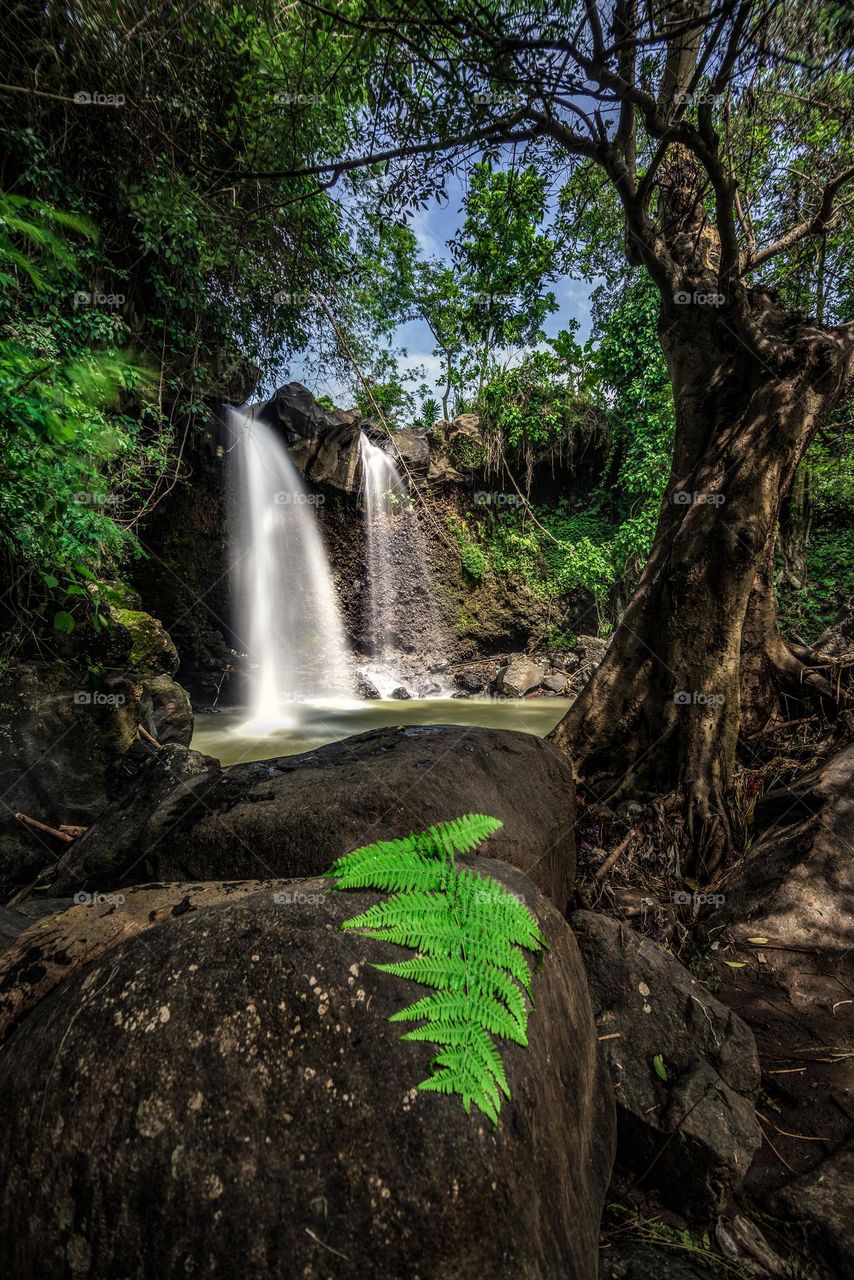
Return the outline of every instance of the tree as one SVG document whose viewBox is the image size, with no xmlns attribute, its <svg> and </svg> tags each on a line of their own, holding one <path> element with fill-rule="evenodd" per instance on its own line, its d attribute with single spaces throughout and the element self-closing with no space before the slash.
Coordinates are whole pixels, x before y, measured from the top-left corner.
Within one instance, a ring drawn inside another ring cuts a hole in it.
<svg viewBox="0 0 854 1280">
<path fill-rule="evenodd" d="M 546 213 L 546 183 L 533 166 L 497 170 L 484 161 L 472 169 L 463 207 L 465 221 L 449 244 L 452 266 L 436 258 L 418 263 L 414 311 L 429 325 L 444 371 L 443 414 L 448 417 L 451 390 L 463 397 L 471 386 L 473 399 L 480 395 L 498 351 L 510 352 L 542 341 L 545 316 L 557 309 L 556 297 L 544 287 L 557 275 L 558 243 L 539 230 Z"/>
<path fill-rule="evenodd" d="M 818 669 L 822 659 L 803 646 L 785 643 L 776 626 L 770 564 L 781 503 L 816 428 L 845 392 L 854 371 L 854 326 L 828 324 L 787 307 L 773 288 L 776 266 L 811 240 L 849 225 L 854 154 L 846 131 L 852 112 L 844 8 L 817 0 L 790 9 L 778 0 L 676 0 L 650 5 L 617 0 L 607 10 L 594 0 L 516 3 L 427 0 L 413 8 L 394 0 L 355 0 L 334 9 L 306 0 L 304 14 L 345 27 L 385 52 L 370 115 L 334 160 L 322 154 L 300 174 L 341 175 L 371 164 L 395 165 L 417 200 L 439 187 L 448 168 L 473 156 L 527 148 L 544 164 L 565 170 L 586 161 L 598 166 L 621 203 L 627 260 L 646 270 L 660 292 L 659 330 L 675 400 L 676 428 L 670 473 L 650 557 L 602 665 L 553 736 L 600 795 L 676 793 L 696 863 L 710 873 L 733 843 L 727 800 L 745 695 L 771 715 L 779 690 L 794 686 L 832 705 L 834 690 Z M 772 226 L 776 177 L 744 162 L 733 144 L 737 119 L 740 137 L 771 137 L 775 166 L 811 175 L 785 227 Z M 801 130 L 799 104 L 817 104 L 828 125 L 817 138 Z M 783 93 L 793 108 L 782 120 L 774 108 Z"/>
</svg>

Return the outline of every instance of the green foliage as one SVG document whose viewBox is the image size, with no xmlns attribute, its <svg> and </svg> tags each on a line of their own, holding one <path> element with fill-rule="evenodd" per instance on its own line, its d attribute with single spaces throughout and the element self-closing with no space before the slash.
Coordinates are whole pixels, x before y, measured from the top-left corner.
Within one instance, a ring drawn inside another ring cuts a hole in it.
<svg viewBox="0 0 854 1280">
<path fill-rule="evenodd" d="M 478 403 L 484 430 L 498 442 L 502 451 L 523 458 L 528 465 L 551 454 L 571 453 L 582 439 L 589 439 L 599 423 L 590 401 L 580 391 L 582 352 L 571 331 L 564 331 L 553 345 L 559 350 L 531 352 L 516 366 L 495 372 L 481 392 Z"/>
<path fill-rule="evenodd" d="M 403 1035 L 404 1040 L 427 1041 L 440 1047 L 431 1064 L 431 1074 L 417 1086 L 422 1090 L 461 1095 L 467 1113 L 473 1103 L 497 1125 L 502 1095 L 510 1097 L 504 1066 L 493 1035 L 526 1046 L 527 1010 L 525 994 L 531 999 L 532 983 L 525 950 L 540 958 L 547 947 L 533 915 L 521 901 L 491 877 L 455 866 L 456 855 L 472 851 L 503 824 L 486 815 L 471 814 L 395 840 L 377 842 L 339 858 L 330 870 L 336 889 L 378 889 L 394 895 L 343 923 L 344 929 L 357 929 L 366 936 L 416 950 L 415 959 L 374 966 L 379 970 L 435 989 L 393 1015 L 391 1021 L 416 1021 L 423 1024 Z"/>
<path fill-rule="evenodd" d="M 854 524 L 849 523 L 845 528 L 818 528 L 812 532 L 806 546 L 807 583 L 801 590 L 778 589 L 778 609 L 780 625 L 784 635 L 799 634 L 809 643 L 814 642 L 835 620 L 843 605 L 854 596 Z"/>
<path fill-rule="evenodd" d="M 484 578 L 489 568 L 489 562 L 483 549 L 472 537 L 467 521 L 450 515 L 446 521 L 447 527 L 459 544 L 461 564 L 474 583 L 480 583 Z"/>
<path fill-rule="evenodd" d="M 468 392 L 475 394 L 483 387 L 497 351 L 534 345 L 544 338 L 542 326 L 547 316 L 558 309 L 555 295 L 545 287 L 558 275 L 558 243 L 541 229 L 548 208 L 546 179 L 533 165 L 499 170 L 486 160 L 472 167 L 464 203 L 464 223 L 449 245 L 453 265 L 435 259 L 419 262 L 415 268 L 412 312 L 426 322 L 436 341 L 435 353 L 442 361 L 446 383 L 444 402 L 454 390 L 457 414 L 463 411 L 462 403 Z"/>
<path fill-rule="evenodd" d="M 19 570 L 40 571 L 49 590 L 87 602 L 91 594 L 80 580 L 110 573 L 138 546 L 128 524 L 134 506 L 148 487 L 148 474 L 162 467 L 165 440 L 157 416 L 138 400 L 147 380 L 146 371 L 122 348 L 128 332 L 118 317 L 87 308 L 81 241 L 90 242 L 94 232 L 84 220 L 66 215 L 42 202 L 0 196 L 0 271 L 5 287 L 0 306 L 0 416 L 6 429 L 0 472 L 0 546 Z M 74 625 L 66 606 L 56 614 L 54 629 L 68 632 Z M 136 398 L 136 417 L 125 412 Z"/>
</svg>

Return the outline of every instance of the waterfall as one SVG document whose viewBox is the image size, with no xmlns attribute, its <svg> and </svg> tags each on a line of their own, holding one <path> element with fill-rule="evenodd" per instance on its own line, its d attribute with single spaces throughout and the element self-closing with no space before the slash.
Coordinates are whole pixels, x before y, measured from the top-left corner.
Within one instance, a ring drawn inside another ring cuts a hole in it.
<svg viewBox="0 0 854 1280">
<path fill-rule="evenodd" d="M 384 694 L 402 682 L 390 668 L 389 650 L 393 640 L 394 612 L 397 576 L 392 538 L 392 519 L 395 506 L 406 493 L 401 476 L 393 459 L 362 432 L 360 436 L 360 454 L 362 469 L 361 495 L 365 521 L 366 545 L 366 564 L 368 583 L 368 619 L 371 639 L 372 675 L 392 687 L 379 690 Z"/>
<path fill-rule="evenodd" d="M 362 432 L 360 438 L 361 484 L 360 492 L 365 524 L 367 582 L 367 618 L 371 661 L 366 673 L 383 698 L 389 696 L 398 686 L 414 686 L 418 692 L 439 693 L 441 684 L 425 678 L 425 672 L 446 647 L 443 624 L 436 608 L 435 594 L 425 554 L 423 536 L 405 484 L 394 458 Z"/>
<path fill-rule="evenodd" d="M 232 563 L 232 579 L 237 608 L 236 634 L 255 670 L 250 699 L 253 728 L 298 722 L 301 702 L 353 696 L 350 661 L 329 566 L 313 510 L 320 499 L 306 489 L 283 444 L 269 425 L 253 417 L 251 408 L 228 411 L 232 442 L 228 455 L 235 532 Z"/>
</svg>

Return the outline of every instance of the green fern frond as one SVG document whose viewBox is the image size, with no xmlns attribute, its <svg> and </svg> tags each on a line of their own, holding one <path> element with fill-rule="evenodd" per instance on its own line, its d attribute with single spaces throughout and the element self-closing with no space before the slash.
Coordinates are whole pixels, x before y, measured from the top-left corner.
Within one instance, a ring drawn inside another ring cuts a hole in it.
<svg viewBox="0 0 854 1280">
<path fill-rule="evenodd" d="M 502 1095 L 510 1097 L 504 1066 L 493 1036 L 527 1046 L 527 998 L 532 999 L 532 979 L 526 952 L 532 953 L 538 970 L 547 944 L 532 913 L 522 901 L 493 878 L 468 869 L 456 870 L 455 856 L 472 851 L 503 824 L 488 815 L 470 814 L 391 841 L 378 841 L 339 858 L 328 873 L 338 890 L 374 888 L 394 894 L 342 924 L 371 938 L 416 950 L 414 959 L 374 965 L 379 970 L 433 990 L 391 1016 L 391 1021 L 423 1023 L 402 1035 L 404 1040 L 434 1043 L 440 1050 L 431 1061 L 431 1075 L 417 1086 L 426 1091 L 460 1095 L 467 1114 L 474 1104 L 497 1125 Z"/>
</svg>

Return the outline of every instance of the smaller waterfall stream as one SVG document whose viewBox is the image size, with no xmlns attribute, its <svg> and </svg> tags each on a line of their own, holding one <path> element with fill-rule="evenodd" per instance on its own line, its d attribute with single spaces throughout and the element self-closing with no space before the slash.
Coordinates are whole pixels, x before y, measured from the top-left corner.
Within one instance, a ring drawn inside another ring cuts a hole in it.
<svg viewBox="0 0 854 1280">
<path fill-rule="evenodd" d="M 406 494 L 402 479 L 394 461 L 383 449 L 372 443 L 363 431 L 360 438 L 360 452 L 362 467 L 361 495 L 364 509 L 366 544 L 366 565 L 368 580 L 368 616 L 371 639 L 372 678 L 382 694 L 386 694 L 402 682 L 390 667 L 390 649 L 393 642 L 393 626 L 397 577 L 392 539 L 392 523 L 394 508 Z"/>
<path fill-rule="evenodd" d="M 329 566 L 316 521 L 313 495 L 306 489 L 284 446 L 270 426 L 243 409 L 228 411 L 233 442 L 228 456 L 232 494 L 232 518 L 235 528 L 232 574 L 237 604 L 238 634 L 256 671 L 250 698 L 252 730 L 299 722 L 299 706 L 304 701 L 352 697 L 350 661 Z"/>
<path fill-rule="evenodd" d="M 443 627 L 437 612 L 433 588 L 416 511 L 412 509 L 409 492 L 394 458 L 362 432 L 360 439 L 361 483 L 360 494 L 364 513 L 368 586 L 366 618 L 371 642 L 368 676 L 382 697 L 390 697 L 399 686 L 421 686 L 420 692 L 439 693 L 442 685 L 425 676 L 431 662 L 439 657 L 443 648 Z"/>
</svg>

